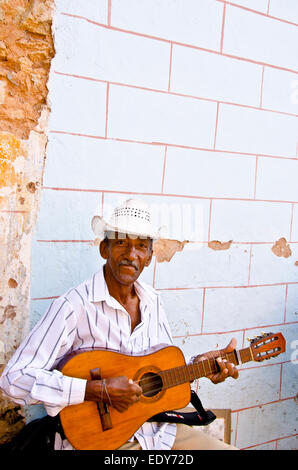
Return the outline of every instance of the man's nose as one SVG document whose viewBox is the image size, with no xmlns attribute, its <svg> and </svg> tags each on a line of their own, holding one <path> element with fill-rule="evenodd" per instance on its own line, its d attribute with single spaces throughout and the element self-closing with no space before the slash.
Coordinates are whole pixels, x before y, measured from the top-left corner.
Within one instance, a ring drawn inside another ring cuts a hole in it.
<svg viewBox="0 0 298 470">
<path fill-rule="evenodd" d="M 137 251 L 134 245 L 130 244 L 132 245 L 128 245 L 126 252 L 126 256 L 127 256 L 129 260 L 133 260 L 137 258 Z"/>
</svg>

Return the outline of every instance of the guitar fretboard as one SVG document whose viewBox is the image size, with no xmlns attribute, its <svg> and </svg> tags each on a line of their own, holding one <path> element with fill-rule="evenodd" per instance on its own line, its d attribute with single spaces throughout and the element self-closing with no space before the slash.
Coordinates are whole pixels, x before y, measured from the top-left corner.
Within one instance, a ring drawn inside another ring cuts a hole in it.
<svg viewBox="0 0 298 470">
<path fill-rule="evenodd" d="M 218 372 L 220 369 L 216 359 L 209 358 L 194 364 L 190 364 L 162 371 L 160 374 L 163 384 L 163 389 L 170 388 L 184 383 L 191 382 L 196 379 L 207 376 L 210 374 Z M 238 351 L 234 351 L 221 356 L 222 359 L 239 366 L 238 356 L 240 359 L 241 363 L 252 361 L 253 358 L 250 347 Z"/>
</svg>

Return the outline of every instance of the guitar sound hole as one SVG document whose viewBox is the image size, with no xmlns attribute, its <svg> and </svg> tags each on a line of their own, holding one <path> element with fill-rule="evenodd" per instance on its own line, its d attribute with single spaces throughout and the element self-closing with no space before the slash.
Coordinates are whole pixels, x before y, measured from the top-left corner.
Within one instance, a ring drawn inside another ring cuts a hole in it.
<svg viewBox="0 0 298 470">
<path fill-rule="evenodd" d="M 162 380 L 160 376 L 154 373 L 150 372 L 144 374 L 139 382 L 139 384 L 141 387 L 143 391 L 143 395 L 146 397 L 152 397 L 158 394 L 162 389 L 163 384 Z"/>
</svg>

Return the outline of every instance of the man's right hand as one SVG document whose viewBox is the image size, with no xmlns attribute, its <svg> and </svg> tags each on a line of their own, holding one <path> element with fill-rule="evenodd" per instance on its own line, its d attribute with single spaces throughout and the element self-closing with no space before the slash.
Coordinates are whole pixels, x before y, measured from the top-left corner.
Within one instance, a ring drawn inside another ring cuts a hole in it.
<svg viewBox="0 0 298 470">
<path fill-rule="evenodd" d="M 87 381 L 85 396 L 85 401 L 94 401 L 98 402 L 101 401 L 108 404 L 111 404 L 117 411 L 122 412 L 126 411 L 130 406 L 139 401 L 142 390 L 140 386 L 130 380 L 125 376 L 120 376 L 111 378 L 105 379 L 105 385 L 103 385 L 103 380 L 91 380 Z"/>
</svg>

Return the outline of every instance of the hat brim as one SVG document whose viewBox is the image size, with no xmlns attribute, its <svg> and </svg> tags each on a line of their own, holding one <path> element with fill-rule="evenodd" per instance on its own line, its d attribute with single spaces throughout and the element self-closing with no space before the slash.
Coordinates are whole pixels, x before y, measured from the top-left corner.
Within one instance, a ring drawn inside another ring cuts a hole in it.
<svg viewBox="0 0 298 470">
<path fill-rule="evenodd" d="M 114 226 L 105 221 L 102 216 L 94 216 L 91 222 L 91 226 L 94 233 L 97 238 L 104 238 L 108 232 L 116 232 L 126 234 L 133 238 L 150 238 L 156 240 L 162 238 L 161 234 L 163 227 L 162 227 L 156 232 L 146 233 L 144 232 L 132 231 L 126 228 L 118 226 Z"/>
</svg>

